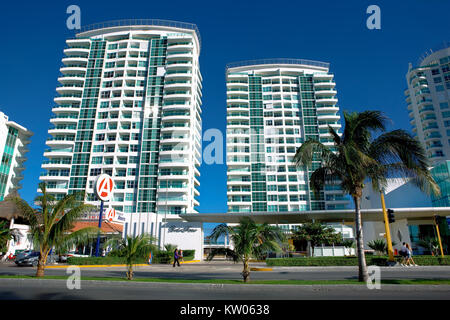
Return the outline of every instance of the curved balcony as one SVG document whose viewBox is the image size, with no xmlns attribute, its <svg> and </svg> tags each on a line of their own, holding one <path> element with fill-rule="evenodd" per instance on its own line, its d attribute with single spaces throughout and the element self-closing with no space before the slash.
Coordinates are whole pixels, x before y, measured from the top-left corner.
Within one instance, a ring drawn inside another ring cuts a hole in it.
<svg viewBox="0 0 450 320">
<path fill-rule="evenodd" d="M 329 81 L 331 82 L 315 82 L 314 84 L 314 88 L 320 89 L 327 88 L 334 88 L 336 86 L 335 82 Z"/>
<path fill-rule="evenodd" d="M 320 97 L 324 97 L 328 96 L 333 97 L 337 94 L 337 92 L 336 90 L 328 89 L 328 88 L 324 90 L 315 90 L 315 94 L 318 100 L 319 98 Z"/>
<path fill-rule="evenodd" d="M 179 120 L 184 120 L 186 124 L 187 123 L 190 121 L 190 115 L 165 115 L 163 114 L 161 118 L 162 123 L 163 122 Z"/>
<path fill-rule="evenodd" d="M 77 132 L 77 131 L 76 127 L 67 127 L 65 128 L 53 128 L 48 130 L 48 133 L 51 134 L 76 134 Z"/>
<path fill-rule="evenodd" d="M 55 138 L 51 139 L 51 138 L 46 140 L 46 145 L 48 145 L 50 147 L 58 147 L 69 146 L 73 146 L 75 143 L 75 141 L 73 140 L 53 139 Z"/>
<path fill-rule="evenodd" d="M 188 100 L 192 98 L 191 93 L 187 92 L 179 91 L 181 92 L 165 92 L 163 96 L 163 98 L 165 101 L 172 100 L 183 99 Z"/>
<path fill-rule="evenodd" d="M 322 113 L 336 113 L 336 115 L 339 111 L 339 108 L 335 106 L 331 107 L 327 107 L 327 106 L 325 107 L 318 107 L 316 108 L 317 114 L 318 115 Z"/>
<path fill-rule="evenodd" d="M 72 46 L 72 47 L 75 46 L 77 47 L 86 46 L 89 48 L 90 44 L 90 40 L 86 38 L 81 38 L 79 39 L 67 39 L 66 41 L 67 45 Z"/>
<path fill-rule="evenodd" d="M 169 38 L 167 45 L 167 50 L 168 52 L 175 51 L 179 51 L 177 52 L 184 51 L 192 51 L 193 49 L 193 44 L 191 43 L 182 44 L 180 43 L 175 43 L 171 44 Z"/>
<path fill-rule="evenodd" d="M 176 61 L 166 65 L 166 69 L 169 70 L 190 70 L 192 67 L 192 63 L 188 62 L 190 63 L 181 62 L 183 61 L 177 62 Z"/>
<path fill-rule="evenodd" d="M 233 82 L 233 80 L 231 80 L 227 82 L 227 88 L 242 88 L 246 89 L 244 91 L 248 92 L 248 82 L 246 81 L 237 81 Z"/>
<path fill-rule="evenodd" d="M 83 86 L 69 85 L 64 85 L 56 88 L 56 90 L 60 95 L 69 94 L 80 94 L 82 93 L 84 89 Z"/>
<path fill-rule="evenodd" d="M 61 95 L 54 98 L 54 102 L 58 104 L 81 104 L 82 99 L 81 94 L 77 95 L 78 94 L 70 94 L 68 95 L 64 94 L 66 95 Z"/>
<path fill-rule="evenodd" d="M 323 104 L 336 104 L 338 101 L 338 99 L 334 98 L 320 98 L 316 99 L 316 105 Z"/>
<path fill-rule="evenodd" d="M 41 174 L 41 177 L 40 175 L 39 180 L 44 181 L 68 181 L 70 180 L 70 176 L 52 176 L 44 174 Z"/>
<path fill-rule="evenodd" d="M 338 114 L 332 113 L 318 113 L 317 115 L 317 119 L 320 120 L 330 120 L 337 121 L 341 118 L 340 117 Z"/>
<path fill-rule="evenodd" d="M 70 169 L 71 167 L 71 162 L 70 160 L 66 161 L 60 161 L 56 162 L 47 160 L 42 163 L 41 168 L 46 169 Z"/>
<path fill-rule="evenodd" d="M 86 48 L 77 48 L 71 47 L 73 48 L 68 48 L 64 49 L 64 53 L 67 57 L 72 56 L 86 56 L 86 58 L 87 58 L 90 52 L 90 49 Z"/>
<path fill-rule="evenodd" d="M 233 180 L 227 180 L 227 187 L 228 185 L 231 186 L 235 186 L 240 185 L 251 186 L 251 181 L 247 181 Z"/>
<path fill-rule="evenodd" d="M 84 75 L 80 75 L 70 74 L 71 75 L 66 75 L 58 78 L 57 80 L 62 84 L 66 84 L 70 83 L 79 84 L 83 85 L 85 80 Z"/>
<path fill-rule="evenodd" d="M 227 73 L 226 77 L 228 82 L 228 79 L 233 80 L 242 79 L 246 79 L 248 82 L 248 75 L 245 73 Z"/>
<path fill-rule="evenodd" d="M 173 82 L 171 83 L 166 81 L 166 82 L 164 85 L 164 89 L 168 89 L 175 88 L 191 89 L 192 87 L 192 83 L 189 81 L 181 81 Z"/>
<path fill-rule="evenodd" d="M 227 113 L 227 121 L 228 119 L 231 120 L 249 120 L 249 114 L 239 114 Z"/>
<path fill-rule="evenodd" d="M 332 74 L 320 73 L 317 73 L 313 74 L 313 80 L 329 80 L 333 79 L 334 75 Z"/>
<path fill-rule="evenodd" d="M 178 51 L 174 51 L 172 52 L 168 51 L 167 54 L 166 58 L 168 62 L 169 61 L 179 59 L 187 59 L 192 60 L 193 58 L 193 53 L 188 51 L 182 52 Z"/>
<path fill-rule="evenodd" d="M 60 72 L 63 74 L 80 74 L 84 75 L 86 71 L 86 67 L 69 65 L 71 66 L 65 66 L 60 68 Z"/>
<path fill-rule="evenodd" d="M 227 104 L 240 104 L 249 103 L 248 96 L 247 98 L 241 97 L 235 97 L 231 98 L 227 98 Z"/>
<path fill-rule="evenodd" d="M 249 94 L 247 89 L 243 88 L 233 88 L 235 89 L 231 89 L 227 90 L 227 98 L 231 98 L 236 96 L 239 97 L 243 97 L 247 99 L 248 99 Z"/>
<path fill-rule="evenodd" d="M 167 72 L 165 76 L 165 79 L 189 79 L 189 81 L 192 77 L 192 73 L 178 72 L 173 72 L 171 73 Z"/>
<path fill-rule="evenodd" d="M 72 55 L 74 56 L 70 56 L 62 58 L 62 60 L 61 60 L 64 65 L 81 65 L 79 66 L 84 67 L 87 65 L 88 61 L 88 57 L 83 56 L 83 55 L 78 56 Z"/>
</svg>

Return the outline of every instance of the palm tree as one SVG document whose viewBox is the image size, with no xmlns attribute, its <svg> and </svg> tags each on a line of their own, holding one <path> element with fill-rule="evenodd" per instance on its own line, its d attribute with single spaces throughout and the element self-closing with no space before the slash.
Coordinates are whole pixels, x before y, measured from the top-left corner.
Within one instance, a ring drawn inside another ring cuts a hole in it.
<svg viewBox="0 0 450 320">
<path fill-rule="evenodd" d="M 9 224 L 7 220 L 3 220 L 5 221 L 0 221 L 0 252 L 6 251 L 7 246 L 7 242 L 13 237 L 11 230 L 9 227 Z"/>
<path fill-rule="evenodd" d="M 311 254 L 314 256 L 314 247 L 319 245 L 324 244 L 328 245 L 333 243 L 337 244 L 343 242 L 342 234 L 336 231 L 335 229 L 322 224 L 319 222 L 308 222 L 310 223 L 305 223 L 300 226 L 295 228 L 293 232 L 293 237 L 297 240 L 309 242 L 312 250 Z"/>
<path fill-rule="evenodd" d="M 220 224 L 214 228 L 210 236 L 211 240 L 214 242 L 220 237 L 229 235 L 234 246 L 234 250 L 227 249 L 227 255 L 233 257 L 233 261 L 242 261 L 244 266 L 242 274 L 244 282 L 248 282 L 250 273 L 249 264 L 250 257 L 259 257 L 268 251 L 281 251 L 280 244 L 281 243 L 285 242 L 285 234 L 277 227 L 271 226 L 266 223 L 262 224 L 257 224 L 248 217 L 243 217 L 238 226 L 229 226 L 225 224 Z M 213 249 L 206 259 L 210 262 L 215 255 L 225 252 L 222 250 L 215 250 Z"/>
<path fill-rule="evenodd" d="M 382 255 L 384 254 L 388 254 L 388 248 L 386 243 L 385 240 L 381 239 L 376 239 L 374 240 L 367 243 L 369 244 L 367 244 L 369 247 Z M 392 242 L 392 246 L 394 246 L 397 244 L 394 242 Z"/>
<path fill-rule="evenodd" d="M 428 238 L 420 239 L 417 244 L 419 245 L 419 246 L 429 250 L 433 256 L 439 256 L 439 252 L 440 248 L 439 244 L 439 240 L 436 238 L 426 237 Z"/>
<path fill-rule="evenodd" d="M 37 270 L 36 277 L 43 277 L 47 258 L 50 252 L 53 248 L 57 249 L 66 246 L 83 242 L 97 234 L 99 228 L 95 227 L 84 228 L 74 232 L 70 232 L 73 227 L 73 223 L 85 212 L 92 210 L 93 206 L 84 204 L 81 200 L 83 197 L 83 193 L 78 193 L 66 195 L 59 201 L 55 201 L 54 197 L 46 192 L 46 183 L 40 183 L 39 187 L 43 195 L 36 196 L 35 203 L 40 204 L 38 209 L 33 208 L 25 201 L 17 196 L 13 200 L 21 210 L 30 227 L 30 231 L 33 242 L 35 248 L 39 248 L 40 253 Z"/>
<path fill-rule="evenodd" d="M 14 241 L 17 241 L 20 239 L 21 232 L 16 228 L 10 229 L 9 224 L 10 226 L 10 222 L 6 220 L 2 220 L 4 221 L 0 221 L 0 252 L 5 252 L 6 255 L 7 253 L 10 239 L 14 239 Z"/>
<path fill-rule="evenodd" d="M 351 255 L 351 249 L 354 248 L 355 242 L 354 240 L 350 239 L 343 239 L 343 241 L 341 243 L 342 246 L 344 246 L 344 248 L 348 249 L 348 255 Z"/>
<path fill-rule="evenodd" d="M 112 239 L 106 243 L 106 246 L 111 246 L 115 249 L 119 250 L 126 260 L 127 267 L 127 271 L 126 275 L 128 280 L 132 280 L 134 272 L 133 271 L 133 267 L 137 262 L 138 260 L 149 256 L 150 251 L 156 252 L 157 248 L 154 244 L 156 239 L 146 234 L 141 234 L 140 236 L 134 237 L 127 236 L 126 238 Z"/>
<path fill-rule="evenodd" d="M 366 111 L 359 113 L 355 112 L 351 113 L 344 112 L 345 128 L 342 136 L 335 131 L 331 126 L 327 127 L 335 146 L 329 147 L 314 139 L 309 139 L 298 149 L 294 158 L 294 163 L 299 167 L 307 167 L 315 160 L 321 161 L 321 167 L 312 172 L 310 179 L 311 188 L 317 195 L 326 184 L 339 184 L 343 191 L 352 197 L 355 207 L 355 223 L 358 261 L 359 267 L 359 281 L 367 281 L 368 277 L 364 251 L 362 225 L 360 209 L 361 198 L 365 182 L 370 180 L 375 190 L 379 191 L 386 187 L 388 178 L 397 178 L 405 181 L 410 180 L 422 190 L 428 193 L 438 193 L 439 189 L 428 170 L 429 164 L 425 150 L 420 143 L 404 130 L 397 130 L 386 132 L 386 123 L 388 119 L 380 111 Z M 373 138 L 373 133 L 381 133 L 377 138 Z"/>
</svg>

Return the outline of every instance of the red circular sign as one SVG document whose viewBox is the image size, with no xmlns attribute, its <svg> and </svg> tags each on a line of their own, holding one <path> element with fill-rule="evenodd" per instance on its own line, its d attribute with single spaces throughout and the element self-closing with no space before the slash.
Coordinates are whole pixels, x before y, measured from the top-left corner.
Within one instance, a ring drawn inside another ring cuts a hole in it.
<svg viewBox="0 0 450 320">
<path fill-rule="evenodd" d="M 113 221 L 116 215 L 116 210 L 113 208 L 109 208 L 108 210 L 107 208 L 106 215 L 106 219 L 111 222 Z"/>
<path fill-rule="evenodd" d="M 111 198 L 112 192 L 114 188 L 114 182 L 110 176 L 106 174 L 102 174 L 97 178 L 96 185 L 96 193 L 99 199 L 103 201 L 107 201 Z"/>
</svg>

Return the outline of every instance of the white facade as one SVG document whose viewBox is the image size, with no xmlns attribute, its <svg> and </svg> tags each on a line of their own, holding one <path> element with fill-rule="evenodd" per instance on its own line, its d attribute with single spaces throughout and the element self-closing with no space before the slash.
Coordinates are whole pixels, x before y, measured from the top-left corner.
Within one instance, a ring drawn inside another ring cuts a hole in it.
<svg viewBox="0 0 450 320">
<path fill-rule="evenodd" d="M 395 208 L 432 207 L 431 198 L 424 193 L 410 182 L 405 182 L 399 179 L 390 179 L 384 194 L 386 209 L 393 209 L 395 218 Z M 400 251 L 403 242 L 410 243 L 415 251 L 419 252 L 422 250 L 415 246 L 411 241 L 409 226 L 416 225 L 433 224 L 429 221 L 398 219 L 396 218 L 394 223 L 390 223 L 390 230 L 392 241 L 397 244 L 392 247 Z M 363 221 L 363 225 L 364 243 L 365 249 L 370 249 L 367 245 L 368 242 L 378 239 L 384 239 L 385 229 L 384 222 L 375 222 Z M 381 197 L 380 193 L 373 190 L 370 183 L 364 188 L 361 203 L 361 209 L 370 209 L 381 208 Z"/>
<path fill-rule="evenodd" d="M 418 67 L 413 68 L 412 64 L 410 64 L 406 77 L 408 87 L 405 91 L 406 99 L 410 120 L 414 134 L 422 143 L 426 149 L 429 158 L 434 163 L 450 158 L 450 47 L 447 47 L 430 54 L 424 58 Z"/>
<path fill-rule="evenodd" d="M 118 21 L 114 24 L 100 24 L 86 27 L 72 39 L 66 41 L 68 47 L 64 51 L 62 74 L 58 79 L 61 85 L 57 89 L 59 96 L 55 98 L 54 115 L 50 121 L 55 126 L 49 130 L 50 137 L 46 144 L 51 148 L 43 154 L 48 160 L 41 166 L 48 171 L 39 178 L 48 183 L 48 191 L 60 198 L 69 192 L 86 191 L 86 202 L 99 206 L 99 202 L 94 194 L 94 181 L 99 174 L 106 173 L 114 179 L 115 187 L 112 200 L 105 207 L 111 206 L 126 215 L 124 235 L 136 235 L 147 233 L 157 237 L 161 246 L 170 243 L 182 249 L 196 249 L 196 259 L 202 256 L 203 248 L 193 248 L 195 241 L 202 247 L 201 227 L 192 237 L 199 240 L 189 242 L 180 237 L 163 237 L 162 221 L 181 223 L 178 213 L 196 213 L 199 181 L 199 171 L 201 152 L 201 98 L 202 78 L 199 67 L 200 39 L 196 25 L 160 20 Z"/>
<path fill-rule="evenodd" d="M 0 150 L 1 154 L 0 175 L 0 201 L 2 201 L 8 194 L 21 188 L 20 182 L 23 178 L 24 163 L 27 159 L 25 155 L 29 151 L 27 146 L 30 142 L 30 138 L 34 134 L 22 126 L 12 121 L 2 112 L 0 112 Z"/>
<path fill-rule="evenodd" d="M 304 60 L 288 59 L 270 59 L 231 64 L 227 68 L 226 76 L 227 84 L 227 179 L 228 212 L 273 212 L 336 209 L 343 209 L 348 203 L 341 190 L 333 186 L 326 186 L 320 196 L 316 197 L 310 189 L 308 174 L 320 166 L 320 159 L 315 160 L 307 172 L 296 168 L 292 161 L 297 148 L 309 138 L 314 138 L 329 146 L 333 146 L 331 135 L 328 131 L 328 124 L 338 132 L 341 127 L 334 80 L 327 63 Z"/>
</svg>

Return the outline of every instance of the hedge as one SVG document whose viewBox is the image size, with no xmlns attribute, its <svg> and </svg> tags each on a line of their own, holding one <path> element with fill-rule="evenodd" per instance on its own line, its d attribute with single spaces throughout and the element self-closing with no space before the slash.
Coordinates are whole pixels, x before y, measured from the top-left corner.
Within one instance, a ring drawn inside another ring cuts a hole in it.
<svg viewBox="0 0 450 320">
<path fill-rule="evenodd" d="M 126 258 L 112 255 L 108 255 L 104 257 L 69 257 L 67 260 L 67 264 L 76 265 L 105 265 L 126 264 Z M 153 264 L 168 264 L 173 263 L 173 252 L 159 251 L 154 254 L 152 261 Z M 185 261 L 193 260 L 195 250 L 185 250 L 183 254 L 188 253 L 193 255 L 184 256 Z M 136 262 L 138 264 L 148 264 L 148 258 L 138 258 Z"/>
<path fill-rule="evenodd" d="M 358 266 L 358 259 L 355 257 L 302 257 L 300 258 L 272 258 L 266 259 L 266 264 L 269 266 Z M 444 258 L 432 256 L 412 256 L 416 264 L 424 266 L 429 265 L 450 265 L 450 257 L 446 256 Z M 388 256 L 366 256 L 367 265 L 371 265 L 386 266 L 388 261 Z M 398 262 L 400 262 L 402 258 L 399 256 L 394 258 Z"/>
</svg>

